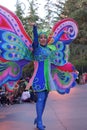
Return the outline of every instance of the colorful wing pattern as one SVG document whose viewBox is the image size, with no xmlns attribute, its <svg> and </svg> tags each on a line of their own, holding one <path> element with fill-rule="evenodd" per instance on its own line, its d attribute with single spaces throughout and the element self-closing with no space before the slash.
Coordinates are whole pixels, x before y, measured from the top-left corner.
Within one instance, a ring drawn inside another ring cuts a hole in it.
<svg viewBox="0 0 87 130">
<path fill-rule="evenodd" d="M 60 67 L 56 66 L 53 66 L 52 64 L 52 74 L 54 81 L 56 90 L 61 94 L 69 93 L 71 88 L 73 88 L 76 84 L 76 79 L 78 75 L 78 74 L 76 70 L 72 64 L 70 63 L 68 63 L 63 66 L 58 66 Z"/>
<path fill-rule="evenodd" d="M 56 45 L 48 45 L 49 49 L 51 46 L 53 46 L 51 47 L 55 49 L 51 52 L 50 58 L 50 62 L 55 65 L 60 66 L 62 66 L 67 63 L 69 55 L 69 45 L 66 45 L 62 42 L 60 41 L 55 44 Z M 54 47 L 55 47 L 56 48 L 54 48 Z"/>
<path fill-rule="evenodd" d="M 69 93 L 71 88 L 75 86 L 76 82 L 76 79 L 78 75 L 76 70 L 74 66 L 69 62 L 68 63 L 69 52 L 70 54 L 69 49 L 69 45 L 77 36 L 78 32 L 78 28 L 77 24 L 73 19 L 69 18 L 65 19 L 64 19 L 60 21 L 55 24 L 50 35 L 48 39 L 48 44 L 49 48 L 51 45 L 53 49 L 53 46 L 55 46 L 56 50 L 52 52 L 51 59 L 52 67 L 51 65 L 52 74 L 54 81 L 55 85 L 55 89 L 61 94 Z M 66 32 L 67 33 L 63 33 L 59 40 L 57 41 L 59 42 L 54 43 L 55 40 L 62 31 Z"/>
<path fill-rule="evenodd" d="M 32 41 L 30 37 L 27 34 L 21 22 L 17 16 L 9 10 L 6 8 L 2 6 L 0 6 L 0 86 L 2 86 L 4 84 L 8 91 L 12 91 L 15 85 L 15 81 L 17 81 L 20 77 L 22 73 L 22 69 L 27 63 L 33 59 L 32 52 Z M 52 50 L 52 54 L 50 57 L 52 75 L 55 85 L 57 91 L 62 94 L 69 93 L 70 89 L 75 86 L 77 75 L 76 71 L 74 67 L 71 63 L 68 62 L 69 50 L 69 45 L 76 37 L 78 33 L 78 28 L 77 24 L 73 19 L 69 18 L 65 19 L 64 19 L 57 22 L 54 26 L 51 33 L 48 38 L 48 47 Z M 63 33 L 63 34 L 58 41 L 54 45 L 54 42 L 57 37 L 62 31 L 66 32 L 68 33 Z"/>
<path fill-rule="evenodd" d="M 0 86 L 1 86 L 8 81 L 15 81 L 19 79 L 21 75 L 22 71 L 22 69 L 26 63 L 27 64 L 30 61 L 32 60 L 32 41 L 31 39 L 26 32 L 21 22 L 17 16 L 9 10 L 6 8 L 0 5 Z"/>
</svg>

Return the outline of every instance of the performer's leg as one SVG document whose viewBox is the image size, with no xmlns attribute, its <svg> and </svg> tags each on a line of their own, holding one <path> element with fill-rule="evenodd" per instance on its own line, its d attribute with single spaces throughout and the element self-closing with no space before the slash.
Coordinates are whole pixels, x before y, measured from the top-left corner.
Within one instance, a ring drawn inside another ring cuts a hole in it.
<svg viewBox="0 0 87 130">
<path fill-rule="evenodd" d="M 37 126 L 40 130 L 44 130 L 44 127 L 42 121 L 42 116 L 45 106 L 48 94 L 48 92 L 46 91 L 42 91 L 44 92 L 37 92 L 38 99 L 36 103 L 36 107 L 37 119 Z"/>
<path fill-rule="evenodd" d="M 43 105 L 43 112 L 44 112 L 45 107 L 48 95 L 49 92 L 47 90 L 45 93 L 45 97 Z M 43 113 L 42 113 L 42 114 L 43 114 Z"/>
</svg>

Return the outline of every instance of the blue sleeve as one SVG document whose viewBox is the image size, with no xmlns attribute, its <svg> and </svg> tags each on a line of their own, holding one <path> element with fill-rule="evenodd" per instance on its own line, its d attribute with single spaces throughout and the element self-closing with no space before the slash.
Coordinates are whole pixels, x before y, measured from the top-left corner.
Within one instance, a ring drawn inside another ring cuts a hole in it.
<svg viewBox="0 0 87 130">
<path fill-rule="evenodd" d="M 55 38 L 54 36 L 54 40 L 53 44 L 55 44 L 58 40 L 59 42 L 60 37 L 64 34 L 64 31 L 61 31 Z"/>
<path fill-rule="evenodd" d="M 32 45 L 34 50 L 36 47 L 38 47 L 39 42 L 38 41 L 38 37 L 37 26 L 35 24 L 33 27 L 33 42 Z"/>
<path fill-rule="evenodd" d="M 61 41 L 65 44 L 69 44 L 74 40 L 70 39 L 69 40 Z"/>
<path fill-rule="evenodd" d="M 60 38 L 64 33 L 64 31 L 61 31 L 55 38 L 54 36 L 54 40 L 53 44 L 54 44 L 58 41 L 60 41 L 62 40 L 59 40 Z M 66 44 L 69 44 L 74 40 L 70 39 L 68 40 L 62 41 L 65 45 Z"/>
</svg>

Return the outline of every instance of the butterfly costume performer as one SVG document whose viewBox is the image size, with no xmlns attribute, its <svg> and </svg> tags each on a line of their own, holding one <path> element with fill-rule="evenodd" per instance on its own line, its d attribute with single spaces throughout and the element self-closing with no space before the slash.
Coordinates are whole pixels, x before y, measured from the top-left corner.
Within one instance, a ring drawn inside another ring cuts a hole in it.
<svg viewBox="0 0 87 130">
<path fill-rule="evenodd" d="M 32 61 L 34 61 L 34 73 L 27 86 L 32 86 L 35 91 L 36 91 L 38 98 L 36 104 L 36 108 L 37 116 L 35 119 L 34 123 L 37 124 L 37 128 L 40 130 L 44 130 L 45 128 L 42 121 L 42 116 L 45 106 L 49 91 L 54 90 L 56 90 L 58 93 L 63 94 L 69 93 L 71 88 L 73 88 L 76 84 L 77 72 L 74 66 L 69 62 L 68 63 L 69 51 L 69 45 L 76 37 L 78 33 L 78 28 L 77 24 L 73 19 L 69 18 L 64 19 L 57 22 L 52 29 L 52 31 L 49 36 L 47 42 L 46 46 L 42 46 L 40 45 L 38 37 L 44 33 L 42 32 L 38 35 L 37 27 L 35 24 L 33 27 L 33 33 L 34 37 L 33 38 L 33 42 L 31 39 L 27 34 L 21 22 L 17 16 L 12 12 L 6 8 L 2 6 L 0 6 L 0 86 L 5 85 L 3 84 L 8 84 L 7 87 L 8 91 L 12 91 L 15 83 L 21 76 L 23 67 L 28 63 Z"/>
</svg>

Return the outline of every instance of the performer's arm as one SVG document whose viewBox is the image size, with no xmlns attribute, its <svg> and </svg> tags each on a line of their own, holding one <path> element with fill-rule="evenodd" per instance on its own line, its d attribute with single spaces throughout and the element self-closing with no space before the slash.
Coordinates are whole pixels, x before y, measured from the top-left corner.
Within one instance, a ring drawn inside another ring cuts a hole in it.
<svg viewBox="0 0 87 130">
<path fill-rule="evenodd" d="M 59 41 L 60 37 L 64 34 L 64 31 L 61 31 L 54 39 L 53 37 L 54 41 L 53 44 L 54 44 Z"/>
<path fill-rule="evenodd" d="M 61 36 L 65 33 L 69 33 L 67 32 L 63 30 L 63 31 L 60 32 L 54 39 L 53 45 L 54 44 L 58 41 L 62 41 L 60 40 Z M 72 39 L 67 40 L 61 42 L 65 43 L 63 44 L 68 44 L 72 42 Z"/>
<path fill-rule="evenodd" d="M 64 44 L 69 44 L 74 40 L 70 39 L 68 40 L 63 41 Z"/>
<path fill-rule="evenodd" d="M 38 37 L 37 26 L 35 25 L 33 25 L 33 44 L 32 45 L 34 50 L 37 46 L 38 47 L 39 42 L 38 41 Z"/>
</svg>

